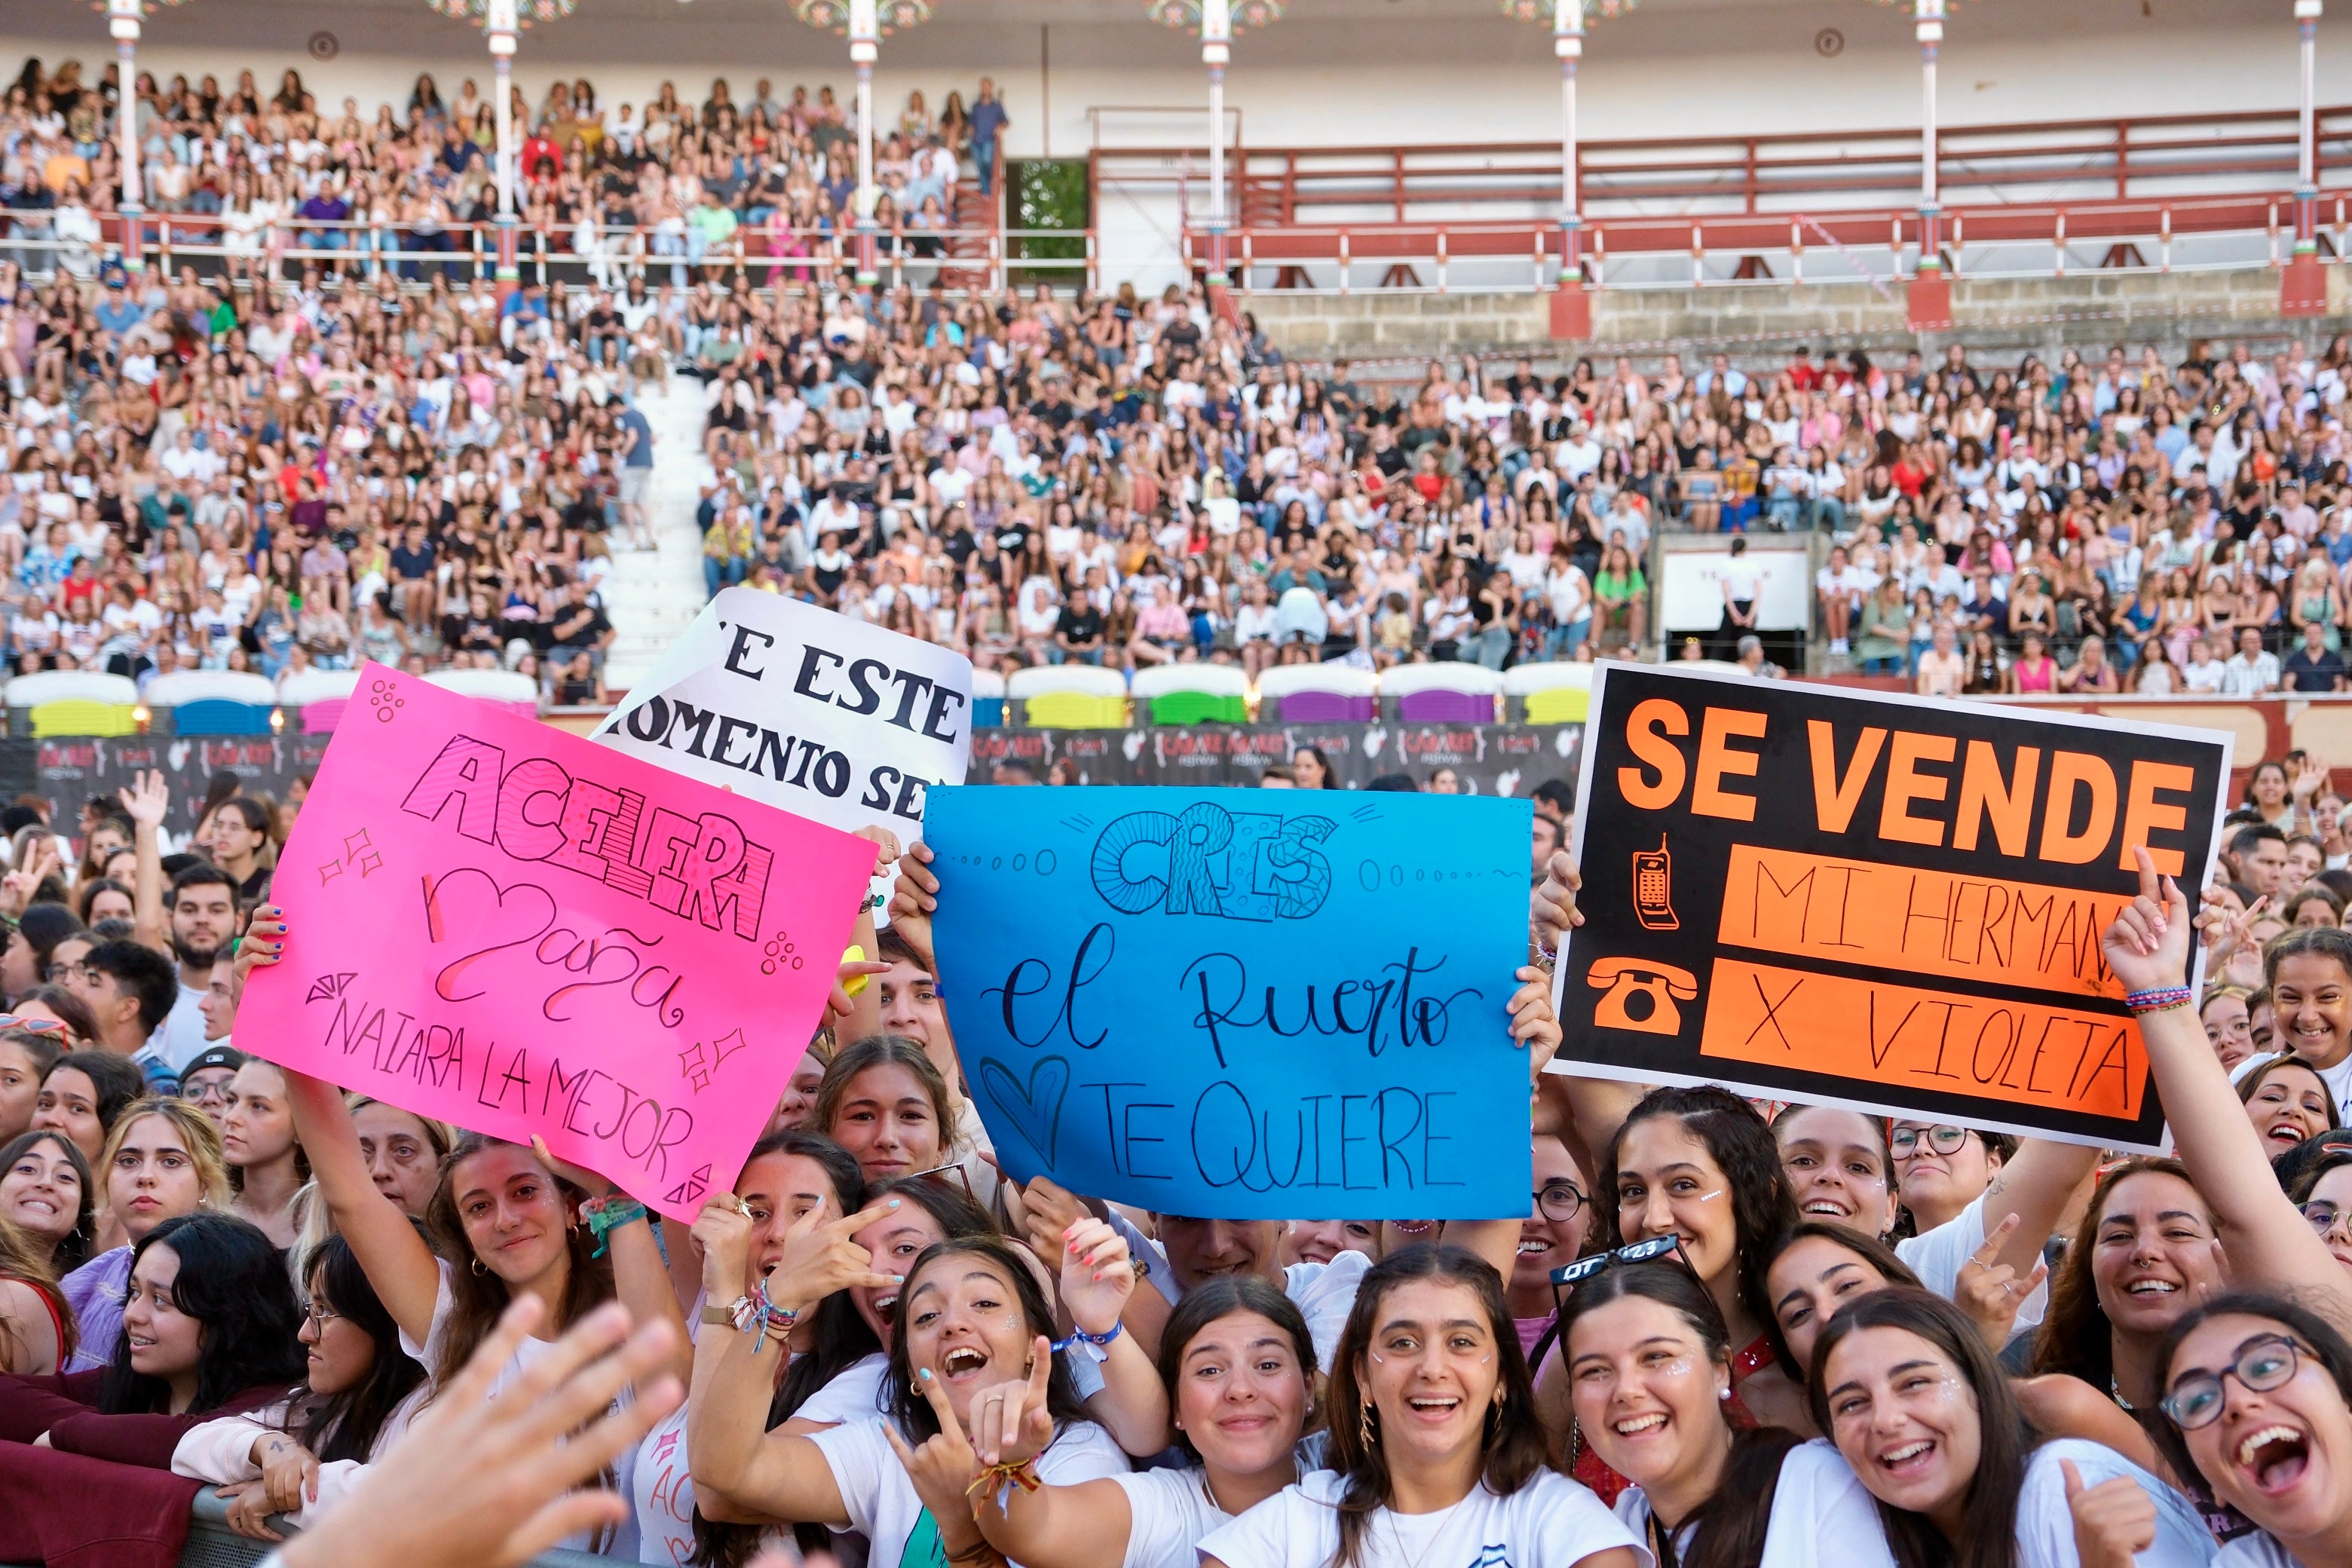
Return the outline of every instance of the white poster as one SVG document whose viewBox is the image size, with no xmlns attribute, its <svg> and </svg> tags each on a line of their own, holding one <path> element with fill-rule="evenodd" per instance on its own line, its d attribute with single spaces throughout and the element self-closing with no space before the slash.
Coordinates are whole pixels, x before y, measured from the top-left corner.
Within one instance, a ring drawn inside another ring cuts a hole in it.
<svg viewBox="0 0 2352 1568">
<path fill-rule="evenodd" d="M 1724 607 L 1722 575 L 1733 558 L 1727 548 L 1721 551 L 1664 550 L 1660 557 L 1659 627 L 1668 633 L 1711 631 L 1720 624 Z M 1760 630 L 1803 630 L 1809 626 L 1812 595 L 1810 554 L 1805 549 L 1758 549 L 1751 545 L 1741 561 L 1759 576 L 1756 624 Z"/>
<path fill-rule="evenodd" d="M 926 789 L 932 784 L 962 783 L 970 762 L 972 667 L 962 655 L 793 599 L 749 587 L 732 587 L 720 593 L 596 731 L 592 738 L 643 760 L 840 829 L 885 826 L 905 843 L 920 838 Z"/>
</svg>

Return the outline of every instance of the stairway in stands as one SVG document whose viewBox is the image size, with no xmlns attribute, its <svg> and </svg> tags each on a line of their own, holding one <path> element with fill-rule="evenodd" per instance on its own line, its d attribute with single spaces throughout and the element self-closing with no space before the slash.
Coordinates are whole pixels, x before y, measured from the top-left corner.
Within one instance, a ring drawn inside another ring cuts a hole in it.
<svg viewBox="0 0 2352 1568">
<path fill-rule="evenodd" d="M 947 264 L 941 268 L 940 279 L 949 289 L 984 289 L 992 287 L 991 237 L 1001 235 L 1004 210 L 1002 195 L 1004 177 L 1004 164 L 1000 149 L 994 171 L 994 189 L 982 194 L 975 178 L 960 179 L 955 186 L 954 211 L 950 216 L 951 233 L 946 247 Z"/>
<path fill-rule="evenodd" d="M 702 538 L 695 519 L 702 487 L 709 482 L 712 472 L 701 448 L 705 422 L 701 384 L 691 376 L 673 374 L 665 388 L 641 383 L 635 400 L 655 433 L 655 463 L 646 498 L 647 520 L 657 546 L 652 552 L 620 549 L 625 535 L 614 535 L 614 568 L 604 581 L 601 592 L 616 636 L 606 658 L 605 685 L 615 700 L 649 668 L 708 602 L 701 565 Z"/>
</svg>

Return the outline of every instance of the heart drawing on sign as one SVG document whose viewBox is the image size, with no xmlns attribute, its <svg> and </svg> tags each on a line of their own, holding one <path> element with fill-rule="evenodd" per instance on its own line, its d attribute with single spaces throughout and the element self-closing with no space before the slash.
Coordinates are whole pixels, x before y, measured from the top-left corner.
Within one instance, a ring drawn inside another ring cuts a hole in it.
<svg viewBox="0 0 2352 1568">
<path fill-rule="evenodd" d="M 1071 1079 L 1067 1060 L 1057 1055 L 1040 1058 L 1032 1068 L 1026 1089 L 1023 1088 L 1009 1068 L 993 1058 L 982 1058 L 979 1070 L 980 1083 L 992 1103 L 1042 1157 L 1049 1170 L 1055 1163 L 1059 1115 Z"/>
<path fill-rule="evenodd" d="M 488 872 L 476 868 L 461 868 L 438 879 L 424 878 L 423 891 L 428 937 L 436 944 L 446 942 L 460 953 L 436 978 L 436 993 L 449 1002 L 467 1001 L 485 994 L 484 990 L 457 991 L 461 977 L 472 966 L 499 952 L 535 941 L 552 926 L 557 912 L 552 896 L 536 884 L 518 883 L 500 889 Z"/>
</svg>

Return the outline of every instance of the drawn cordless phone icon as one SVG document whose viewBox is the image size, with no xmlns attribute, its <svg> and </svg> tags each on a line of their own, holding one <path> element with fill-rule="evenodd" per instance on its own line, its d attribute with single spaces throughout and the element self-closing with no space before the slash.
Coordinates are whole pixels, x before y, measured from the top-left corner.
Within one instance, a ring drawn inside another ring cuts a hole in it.
<svg viewBox="0 0 2352 1568">
<path fill-rule="evenodd" d="M 1679 930 L 1679 922 L 1671 906 L 1671 858 L 1664 835 L 1657 851 L 1638 851 L 1633 854 L 1634 901 L 1637 917 L 1644 929 L 1662 931 Z"/>
<path fill-rule="evenodd" d="M 1595 1005 L 1594 1026 L 1674 1036 L 1681 1031 L 1681 1015 L 1675 1002 L 1695 1000 L 1698 994 L 1697 979 L 1686 970 L 1652 961 L 1628 957 L 1600 960 L 1587 973 L 1588 984 L 1607 993 Z"/>
</svg>

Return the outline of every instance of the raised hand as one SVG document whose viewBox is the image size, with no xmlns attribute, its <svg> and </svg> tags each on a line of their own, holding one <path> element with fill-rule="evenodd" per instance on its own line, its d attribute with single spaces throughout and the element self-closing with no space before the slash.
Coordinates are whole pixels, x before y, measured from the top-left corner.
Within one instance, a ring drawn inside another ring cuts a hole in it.
<svg viewBox="0 0 2352 1568">
<path fill-rule="evenodd" d="M 572 1163 L 560 1160 L 552 1154 L 541 1135 L 533 1132 L 530 1139 L 530 1146 L 535 1155 L 550 1172 L 594 1200 L 619 1191 L 610 1179 Z"/>
<path fill-rule="evenodd" d="M 1570 931 L 1584 921 L 1576 906 L 1576 895 L 1580 887 L 1580 874 L 1567 850 L 1555 851 L 1547 864 L 1545 879 L 1530 895 L 1530 936 L 1537 950 L 1546 953 L 1555 952 Z"/>
<path fill-rule="evenodd" d="M 2021 1307 L 2048 1276 L 2047 1264 L 2037 1260 L 2030 1276 L 2021 1280 L 2014 1267 L 1997 1259 L 2021 1220 L 2015 1212 L 2006 1215 L 1961 1268 L 1956 1283 L 1955 1300 L 1977 1325 L 1987 1343 L 1997 1350 L 2010 1341 Z"/>
<path fill-rule="evenodd" d="M 1539 966 L 1528 965 L 1517 970 L 1515 977 L 1523 983 L 1506 1005 L 1511 1019 L 1510 1036 L 1516 1045 L 1529 1051 L 1531 1084 L 1539 1087 L 1544 1070 L 1562 1044 L 1562 1032 L 1551 1003 L 1552 975 Z"/>
<path fill-rule="evenodd" d="M 1119 1321 L 1137 1282 L 1129 1244 L 1109 1224 L 1087 1215 L 1072 1222 L 1063 1232 L 1058 1293 L 1075 1325 L 1084 1332 L 1098 1336 L 1109 1333 Z"/>
<path fill-rule="evenodd" d="M 119 797 L 136 826 L 159 829 L 168 816 L 170 793 L 164 773 L 151 770 L 135 774 L 133 785 L 118 790 Z"/>
<path fill-rule="evenodd" d="M 2073 1460 L 2061 1460 L 2080 1568 L 2134 1568 L 2137 1553 L 2155 1544 L 2158 1519 L 2156 1504 L 2136 1479 L 2123 1475 L 2095 1486 L 2087 1486 Z"/>
<path fill-rule="evenodd" d="M 1028 1376 L 976 1392 L 971 1400 L 971 1446 L 982 1465 L 1024 1464 L 1034 1458 L 1053 1440 L 1054 1422 L 1047 1404 L 1052 1365 L 1051 1342 L 1042 1335 L 1034 1340 Z"/>
<path fill-rule="evenodd" d="M 876 1271 L 871 1253 L 853 1239 L 856 1233 L 881 1221 L 899 1207 L 902 1200 L 893 1197 L 837 1219 L 825 1220 L 821 1210 L 812 1210 L 794 1220 L 787 1232 L 783 1252 L 769 1277 L 769 1298 L 777 1308 L 789 1310 L 811 1308 L 836 1290 L 851 1288 L 882 1289 L 903 1282 L 901 1276 Z"/>
<path fill-rule="evenodd" d="M 898 859 L 898 872 L 888 907 L 891 924 L 919 952 L 931 952 L 931 917 L 938 908 L 939 879 L 929 868 L 934 858 L 929 846 L 919 841 L 908 846 Z"/>
<path fill-rule="evenodd" d="M 2102 951 L 2111 970 L 2130 994 L 2186 986 L 2187 963 L 2192 925 L 2190 907 L 2171 877 L 2159 877 L 2146 847 L 2134 847 L 2141 883 L 2137 898 L 2120 910 L 2102 938 Z"/>
<path fill-rule="evenodd" d="M 979 1476 L 980 1462 L 938 1378 L 926 1367 L 915 1371 L 916 1386 L 925 1394 L 937 1417 L 940 1431 L 919 1446 L 910 1447 L 888 1419 L 880 1423 L 885 1435 L 941 1533 L 941 1542 L 950 1559 L 961 1554 L 980 1540 L 970 1493 Z"/>
<path fill-rule="evenodd" d="M 1090 1215 L 1083 1202 L 1040 1173 L 1024 1184 L 1013 1184 L 1008 1176 L 1003 1186 L 1016 1224 L 1034 1251 L 1044 1258 L 1055 1258 L 1071 1226 Z"/>
<path fill-rule="evenodd" d="M 752 1222 L 733 1192 L 725 1192 L 710 1197 L 688 1231 L 702 1251 L 704 1287 L 712 1303 L 725 1304 L 743 1293 L 748 1272 Z"/>
<path fill-rule="evenodd" d="M 233 967 L 239 994 L 253 970 L 276 964 L 284 955 L 288 928 L 283 910 L 271 902 L 257 907 L 243 937 L 238 941 Z"/>
</svg>

